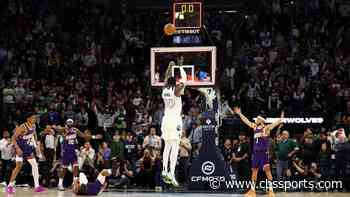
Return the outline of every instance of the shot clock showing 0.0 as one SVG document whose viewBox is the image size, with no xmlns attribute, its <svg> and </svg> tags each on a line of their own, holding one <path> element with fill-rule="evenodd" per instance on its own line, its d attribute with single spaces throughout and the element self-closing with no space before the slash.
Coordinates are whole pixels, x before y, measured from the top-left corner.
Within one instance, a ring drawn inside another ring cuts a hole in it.
<svg viewBox="0 0 350 197">
<path fill-rule="evenodd" d="M 177 29 L 200 29 L 202 25 L 202 2 L 199 0 L 174 0 L 173 3 L 173 23 Z"/>
</svg>

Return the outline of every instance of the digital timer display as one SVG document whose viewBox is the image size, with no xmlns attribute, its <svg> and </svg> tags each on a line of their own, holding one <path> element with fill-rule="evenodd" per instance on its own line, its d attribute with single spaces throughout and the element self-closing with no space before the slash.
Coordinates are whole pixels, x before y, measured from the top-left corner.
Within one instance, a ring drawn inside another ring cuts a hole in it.
<svg viewBox="0 0 350 197">
<path fill-rule="evenodd" d="M 202 26 L 202 3 L 200 2 L 182 1 L 184 2 L 174 2 L 173 5 L 173 23 L 177 29 L 200 29 Z"/>
</svg>

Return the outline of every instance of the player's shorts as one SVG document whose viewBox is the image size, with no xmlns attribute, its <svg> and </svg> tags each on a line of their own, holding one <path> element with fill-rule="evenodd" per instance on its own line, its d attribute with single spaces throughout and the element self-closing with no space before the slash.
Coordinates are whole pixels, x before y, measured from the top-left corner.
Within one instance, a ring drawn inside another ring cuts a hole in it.
<svg viewBox="0 0 350 197">
<path fill-rule="evenodd" d="M 265 165 L 269 164 L 269 159 L 268 152 L 266 151 L 261 151 L 257 152 L 253 152 L 252 157 L 252 168 L 260 168 L 258 169 L 263 170 Z"/>
<path fill-rule="evenodd" d="M 28 157 L 33 156 L 34 148 L 33 146 L 27 143 L 23 143 L 19 141 L 17 141 L 17 143 L 22 152 L 22 156 L 18 156 L 24 159 L 28 159 Z"/>
<path fill-rule="evenodd" d="M 80 188 L 78 192 L 78 195 L 92 195 L 90 196 L 94 195 L 95 196 L 99 194 L 103 188 L 103 186 L 97 179 L 95 182 L 86 184 L 82 184 L 81 183 Z"/>
<path fill-rule="evenodd" d="M 167 116 L 163 116 L 161 127 L 162 135 L 161 137 L 165 140 L 179 140 L 181 139 L 182 129 L 182 120 L 181 116 L 177 117 Z"/>
<path fill-rule="evenodd" d="M 73 151 L 69 151 L 63 152 L 62 157 L 62 166 L 65 167 L 69 166 L 71 164 L 73 166 L 78 166 L 78 162 L 77 155 L 75 151 L 75 150 Z"/>
</svg>

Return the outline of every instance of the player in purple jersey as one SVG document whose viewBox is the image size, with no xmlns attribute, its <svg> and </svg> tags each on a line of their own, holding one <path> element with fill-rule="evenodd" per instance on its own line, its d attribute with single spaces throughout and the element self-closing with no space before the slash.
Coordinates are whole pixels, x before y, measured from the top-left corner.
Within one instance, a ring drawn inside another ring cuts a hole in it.
<svg viewBox="0 0 350 197">
<path fill-rule="evenodd" d="M 102 137 L 101 135 L 93 136 L 86 134 L 82 132 L 78 129 L 74 127 L 73 128 L 74 122 L 71 118 L 66 121 L 66 126 L 64 127 L 60 127 L 53 126 L 53 128 L 57 130 L 63 137 L 62 152 L 62 165 L 62 169 L 60 173 L 59 174 L 59 181 L 57 190 L 64 191 L 63 182 L 63 180 L 67 170 L 68 165 L 72 165 L 73 169 L 73 178 L 74 180 L 78 179 L 79 169 L 77 154 L 76 152 L 77 138 L 78 137 L 84 138 L 85 140 L 96 139 L 101 139 Z"/>
<path fill-rule="evenodd" d="M 73 192 L 77 195 L 84 195 L 95 196 L 101 194 L 107 185 L 106 178 L 107 177 L 111 175 L 111 169 L 103 169 L 99 174 L 95 182 L 88 182 L 88 181 L 84 173 L 80 173 L 79 178 L 74 181 L 73 190 Z"/>
<path fill-rule="evenodd" d="M 26 122 L 15 128 L 15 132 L 12 138 L 12 143 L 14 147 L 16 154 L 16 166 L 13 170 L 11 176 L 10 181 L 6 189 L 7 193 L 13 193 L 15 192 L 14 188 L 14 184 L 15 180 L 21 169 L 23 164 L 23 159 L 27 160 L 30 164 L 32 168 L 32 173 L 35 187 L 34 192 L 42 192 L 46 190 L 43 187 L 39 185 L 39 178 L 38 165 L 34 155 L 35 149 L 39 154 L 41 149 L 37 145 L 36 129 L 35 122 L 36 124 L 36 119 L 35 115 L 31 113 L 26 116 Z"/>
<path fill-rule="evenodd" d="M 255 189 L 255 184 L 257 180 L 257 177 L 259 169 L 265 171 L 266 176 L 268 180 L 268 196 L 273 197 L 274 195 L 272 184 L 272 180 L 273 178 L 271 172 L 268 155 L 269 139 L 270 132 L 277 126 L 282 123 L 284 116 L 283 110 L 279 119 L 271 124 L 265 124 L 266 120 L 263 117 L 259 116 L 256 118 L 255 123 L 251 122 L 241 113 L 241 109 L 239 107 L 235 107 L 234 112 L 239 115 L 242 121 L 248 126 L 254 130 L 253 152 L 252 153 L 252 178 L 253 184 L 250 190 L 245 194 L 248 196 L 256 196 Z"/>
</svg>

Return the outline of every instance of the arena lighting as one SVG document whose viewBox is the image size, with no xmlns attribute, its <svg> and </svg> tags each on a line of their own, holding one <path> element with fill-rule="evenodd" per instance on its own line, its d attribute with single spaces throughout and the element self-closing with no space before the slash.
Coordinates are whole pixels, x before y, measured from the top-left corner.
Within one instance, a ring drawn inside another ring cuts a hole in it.
<svg viewBox="0 0 350 197">
<path fill-rule="evenodd" d="M 324 122 L 324 118 L 320 117 L 287 117 L 283 119 L 283 123 L 288 124 L 322 124 Z M 271 123 L 275 121 L 280 118 L 266 118 L 266 123 Z M 256 119 L 257 118 L 253 118 L 254 122 Z"/>
<path fill-rule="evenodd" d="M 239 11 L 235 10 L 227 10 L 223 12 L 227 13 L 237 13 Z"/>
</svg>

